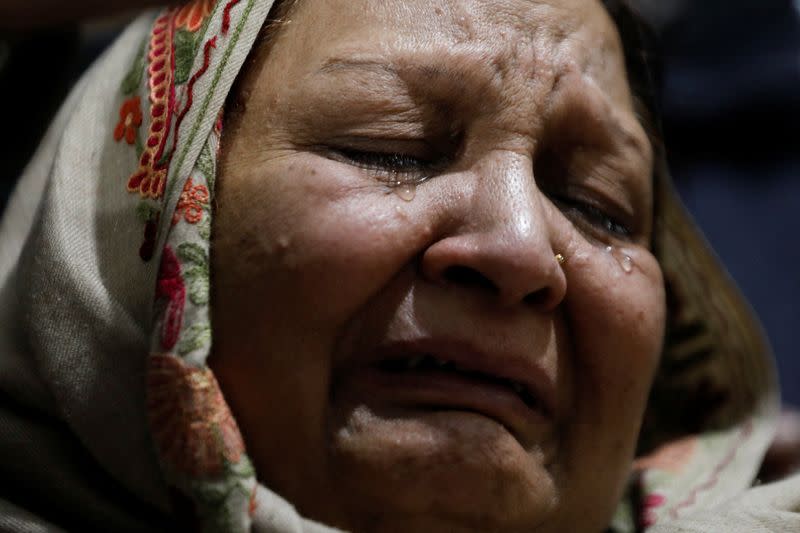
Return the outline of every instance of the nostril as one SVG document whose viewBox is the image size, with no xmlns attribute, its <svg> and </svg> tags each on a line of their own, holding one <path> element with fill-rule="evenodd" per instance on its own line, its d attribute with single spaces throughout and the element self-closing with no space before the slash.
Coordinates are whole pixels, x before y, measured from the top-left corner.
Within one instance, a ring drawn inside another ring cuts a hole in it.
<svg viewBox="0 0 800 533">
<path fill-rule="evenodd" d="M 499 292 L 498 288 L 490 279 L 474 269 L 463 266 L 457 265 L 448 267 L 443 274 L 443 278 L 450 283 L 464 287 L 470 287 L 487 289 L 493 292 Z"/>
<path fill-rule="evenodd" d="M 546 306 L 551 298 L 552 292 L 549 288 L 544 288 L 531 293 L 530 293 L 524 297 L 523 301 L 528 305 L 538 307 Z"/>
</svg>

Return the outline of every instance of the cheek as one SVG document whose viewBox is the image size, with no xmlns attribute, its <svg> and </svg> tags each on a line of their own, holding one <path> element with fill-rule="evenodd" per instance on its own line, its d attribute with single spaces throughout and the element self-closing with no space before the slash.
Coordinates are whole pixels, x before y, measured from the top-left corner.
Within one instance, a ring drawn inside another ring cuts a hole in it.
<svg viewBox="0 0 800 533">
<path fill-rule="evenodd" d="M 324 464 L 323 450 L 314 443 L 323 442 L 333 348 L 344 324 L 414 256 L 421 233 L 418 223 L 412 223 L 405 202 L 362 177 L 296 157 L 285 157 L 248 169 L 227 168 L 221 173 L 213 245 L 214 368 L 241 425 L 260 474 L 281 487 L 293 487 L 315 472 L 298 473 L 298 464 Z M 270 459 L 285 456 L 291 472 Z M 281 405 L 282 409 L 264 410 L 263 405 Z"/>
<path fill-rule="evenodd" d="M 293 337 L 307 338 L 313 330 L 318 351 L 328 355 L 340 330 L 370 299 L 411 263 L 430 238 L 435 221 L 421 199 L 408 203 L 375 180 L 337 163 L 306 154 L 278 158 L 253 170 L 232 175 L 220 193 L 214 248 L 215 292 L 235 310 L 238 331 L 245 336 L 259 335 L 250 342 L 256 345 L 269 335 L 272 346 L 279 337 L 289 343 Z"/>
<path fill-rule="evenodd" d="M 575 255 L 575 260 L 568 267 L 568 294 L 566 304 L 574 353 L 573 372 L 577 396 L 576 411 L 589 410 L 595 424 L 608 424 L 618 428 L 620 434 L 635 438 L 662 348 L 665 318 L 665 300 L 661 270 L 655 258 L 643 249 L 618 251 L 613 254 L 590 246 Z"/>
</svg>

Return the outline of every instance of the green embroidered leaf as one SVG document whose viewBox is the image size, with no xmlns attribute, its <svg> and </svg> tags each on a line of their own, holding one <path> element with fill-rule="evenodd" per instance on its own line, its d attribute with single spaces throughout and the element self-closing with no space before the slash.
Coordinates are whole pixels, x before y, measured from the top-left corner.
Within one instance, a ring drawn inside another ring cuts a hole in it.
<svg viewBox="0 0 800 533">
<path fill-rule="evenodd" d="M 194 33 L 181 29 L 176 33 L 174 42 L 175 48 L 175 83 L 178 85 L 186 83 L 189 79 L 192 66 L 196 52 L 197 43 L 196 36 Z"/>
<path fill-rule="evenodd" d="M 207 265 L 196 265 L 189 268 L 184 271 L 184 276 L 191 284 L 195 280 L 199 278 L 207 278 L 209 273 Z"/>
<path fill-rule="evenodd" d="M 205 305 L 209 302 L 210 288 L 208 277 L 199 277 L 199 276 L 194 279 L 189 288 L 189 297 L 192 303 L 199 306 Z"/>
<path fill-rule="evenodd" d="M 189 297 L 191 302 L 199 306 L 207 304 L 209 300 L 210 289 L 209 284 L 209 270 L 207 262 L 206 264 L 196 264 L 192 267 L 187 269 L 184 273 L 184 277 L 189 285 Z M 192 251 L 191 254 L 196 255 L 197 251 Z M 187 261 L 195 262 L 195 258 Z"/>
<path fill-rule="evenodd" d="M 207 177 L 208 187 L 211 197 L 213 198 L 216 169 L 210 146 L 205 144 L 200 154 L 196 166 Z"/>
<path fill-rule="evenodd" d="M 121 90 L 124 95 L 128 96 L 136 93 L 141 84 L 144 70 L 144 60 L 146 52 L 147 43 L 145 40 L 141 46 L 133 65 L 122 82 L 121 86 Z"/>
<path fill-rule="evenodd" d="M 200 245 L 192 243 L 184 243 L 178 246 L 178 255 L 182 262 L 196 265 L 207 268 L 208 262 L 208 256 L 205 250 Z"/>
<path fill-rule="evenodd" d="M 152 205 L 145 201 L 141 201 L 137 206 L 136 210 L 137 216 L 142 223 L 147 223 L 156 220 L 160 214 L 160 210 L 156 207 Z"/>
<path fill-rule="evenodd" d="M 182 357 L 209 344 L 211 340 L 211 326 L 207 323 L 193 325 L 183 333 L 183 339 L 178 346 L 178 352 Z"/>
<path fill-rule="evenodd" d="M 205 241 L 209 241 L 211 237 L 211 225 L 210 210 L 207 206 L 203 206 L 204 215 L 200 222 L 197 224 L 198 232 L 199 236 Z"/>
</svg>

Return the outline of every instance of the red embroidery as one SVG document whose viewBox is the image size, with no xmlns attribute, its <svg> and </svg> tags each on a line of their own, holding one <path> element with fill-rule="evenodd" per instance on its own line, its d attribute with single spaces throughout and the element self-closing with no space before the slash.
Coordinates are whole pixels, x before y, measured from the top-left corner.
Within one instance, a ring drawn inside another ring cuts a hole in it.
<svg viewBox="0 0 800 533">
<path fill-rule="evenodd" d="M 210 57 L 211 49 L 216 47 L 217 37 L 215 36 L 205 43 L 204 50 L 204 61 L 202 66 L 190 79 L 187 85 L 187 91 L 186 104 L 179 113 L 175 125 L 175 133 L 173 140 L 172 151 L 176 150 L 178 139 L 178 133 L 184 118 L 190 109 L 193 103 L 194 86 L 198 79 L 206 73 L 210 65 Z M 173 218 L 173 224 L 176 222 Z M 199 217 L 197 221 L 199 222 Z M 163 193 L 163 184 L 162 191 Z"/>
<path fill-rule="evenodd" d="M 162 328 L 161 341 L 162 348 L 167 351 L 172 350 L 177 343 L 183 323 L 183 318 L 186 295 L 186 288 L 181 273 L 181 266 L 178 258 L 170 246 L 165 246 L 163 254 L 158 279 L 156 293 L 156 300 L 166 300 L 167 304 Z"/>
<path fill-rule="evenodd" d="M 224 10 L 223 17 L 223 21 L 221 30 L 223 35 L 227 35 L 230 28 L 231 22 L 231 11 L 241 0 L 230 0 L 226 6 Z"/>
<path fill-rule="evenodd" d="M 695 504 L 698 494 L 711 489 L 717 484 L 722 473 L 734 460 L 739 450 L 753 433 L 753 421 L 749 420 L 742 428 L 737 440 L 733 443 L 727 454 L 723 458 L 713 469 L 710 476 L 707 480 L 693 488 L 687 498 L 670 509 L 670 515 L 673 519 L 677 519 L 681 510 Z"/>
<path fill-rule="evenodd" d="M 201 28 L 206 17 L 211 13 L 216 1 L 217 0 L 196 0 L 183 6 L 178 13 L 176 19 L 176 27 L 185 29 L 191 32 L 195 32 Z"/>
<path fill-rule="evenodd" d="M 192 178 L 188 178 L 186 182 L 177 204 L 175 212 L 171 223 L 176 226 L 182 215 L 189 224 L 197 224 L 202 220 L 203 212 L 203 207 L 208 204 L 209 198 L 209 193 L 208 188 L 204 185 L 194 185 Z"/>
<path fill-rule="evenodd" d="M 142 123 L 143 118 L 140 106 L 140 100 L 139 96 L 134 96 L 123 103 L 119 111 L 120 119 L 116 127 L 114 133 L 114 139 L 119 142 L 124 138 L 128 144 L 133 145 L 135 142 L 137 132 L 139 127 Z"/>
<path fill-rule="evenodd" d="M 250 517 L 253 517 L 258 507 L 257 496 L 257 491 L 258 485 L 256 484 L 253 488 L 251 494 L 248 506 L 248 513 Z"/>
<path fill-rule="evenodd" d="M 183 120 L 193 103 L 193 92 L 194 86 L 197 81 L 208 69 L 210 65 L 210 55 L 211 49 L 216 47 L 217 36 L 215 36 L 207 42 L 204 47 L 204 62 L 202 66 L 190 79 L 187 86 L 187 99 L 186 104 L 179 114 L 175 126 L 176 135 L 173 144 L 173 151 L 177 141 L 177 133 Z"/>
<path fill-rule="evenodd" d="M 655 510 L 666 502 L 666 498 L 662 495 L 653 493 L 647 496 L 642 503 L 642 507 L 641 514 L 639 518 L 639 528 L 647 528 L 655 525 L 657 519 L 655 514 Z"/>
<path fill-rule="evenodd" d="M 174 64 L 173 34 L 174 30 L 174 10 L 163 15 L 155 22 L 151 37 L 148 68 L 151 110 L 151 116 L 149 132 L 138 170 L 129 178 L 127 186 L 129 192 L 138 192 L 142 197 L 159 198 L 163 195 L 167 171 L 167 163 L 162 161 L 174 107 L 174 86 L 173 82 Z"/>
<path fill-rule="evenodd" d="M 215 122 L 213 131 L 217 138 L 220 138 L 223 130 L 224 108 L 219 113 Z"/>
<path fill-rule="evenodd" d="M 152 355 L 148 362 L 147 391 L 148 414 L 153 435 L 162 458 L 169 466 L 182 474 L 197 478 L 216 476 L 222 473 L 226 463 L 238 464 L 244 453 L 244 443 L 235 421 L 223 397 L 213 373 L 207 368 L 192 367 L 174 355 Z"/>
</svg>

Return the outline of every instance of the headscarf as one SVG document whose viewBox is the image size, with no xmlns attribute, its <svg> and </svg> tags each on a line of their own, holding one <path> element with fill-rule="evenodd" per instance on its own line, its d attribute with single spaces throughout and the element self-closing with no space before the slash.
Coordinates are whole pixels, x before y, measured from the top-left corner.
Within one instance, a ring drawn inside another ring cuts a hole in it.
<svg viewBox="0 0 800 533">
<path fill-rule="evenodd" d="M 129 27 L 74 88 L 20 182 L 0 227 L 0 474 L 0 531 L 67 530 L 160 531 L 189 526 L 208 531 L 326 532 L 334 530 L 301 517 L 289 503 L 258 483 L 238 428 L 207 362 L 211 346 L 209 241 L 212 227 L 214 189 L 225 101 L 271 10 L 272 0 L 196 0 L 188 4 L 144 14 Z M 621 533 L 666 525 L 720 505 L 750 488 L 771 435 L 777 395 L 768 349 L 748 309 L 676 200 L 661 157 L 657 173 L 656 253 L 662 264 L 671 298 L 668 342 L 651 398 L 640 445 L 643 458 L 634 467 L 629 490 L 611 527 Z"/>
</svg>

